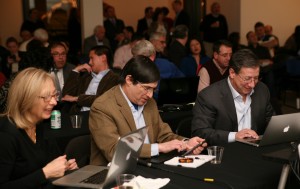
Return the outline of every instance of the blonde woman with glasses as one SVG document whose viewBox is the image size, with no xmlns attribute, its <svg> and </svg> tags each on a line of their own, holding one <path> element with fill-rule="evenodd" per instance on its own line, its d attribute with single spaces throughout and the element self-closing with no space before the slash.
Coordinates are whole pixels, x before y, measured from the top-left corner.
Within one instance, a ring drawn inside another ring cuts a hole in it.
<svg viewBox="0 0 300 189">
<path fill-rule="evenodd" d="M 40 69 L 32 68 L 27 68 L 19 73 L 14 80 L 9 90 L 6 114 L 0 115 L 0 168 L 1 172 L 0 177 L 0 188 L 47 188 L 51 187 L 51 179 L 63 176 L 67 170 L 72 170 L 78 168 L 75 159 L 67 160 L 66 155 L 61 155 L 59 149 L 54 140 L 48 140 L 43 138 L 43 129 L 39 123 L 46 119 L 50 118 L 52 109 L 57 103 L 57 99 L 59 95 L 55 88 L 54 81 L 51 75 Z"/>
</svg>

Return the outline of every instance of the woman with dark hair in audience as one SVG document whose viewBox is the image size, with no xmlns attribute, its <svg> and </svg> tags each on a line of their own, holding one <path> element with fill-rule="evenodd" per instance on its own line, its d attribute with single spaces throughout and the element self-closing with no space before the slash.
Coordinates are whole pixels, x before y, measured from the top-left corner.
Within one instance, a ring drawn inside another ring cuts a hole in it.
<svg viewBox="0 0 300 189">
<path fill-rule="evenodd" d="M 0 180 L 0 188 L 51 188 L 51 179 L 63 176 L 67 170 L 72 170 L 78 168 L 75 159 L 71 159 L 67 160 L 66 155 L 61 155 L 58 147 L 54 139 L 45 139 L 43 136 L 43 128 L 39 123 L 45 119 L 50 118 L 52 109 L 57 103 L 57 99 L 59 95 L 55 88 L 53 76 L 40 69 L 32 68 L 27 68 L 19 73 L 13 81 L 9 91 L 7 107 L 6 113 L 0 116 L 0 167 L 1 171 Z"/>
<path fill-rule="evenodd" d="M 199 71 L 203 64 L 209 60 L 209 56 L 208 58 L 205 54 L 205 51 L 200 41 L 200 40 L 195 37 L 192 37 L 188 43 L 189 55 L 183 58 L 179 66 L 180 69 L 185 75 L 187 77 L 197 76 Z"/>
</svg>

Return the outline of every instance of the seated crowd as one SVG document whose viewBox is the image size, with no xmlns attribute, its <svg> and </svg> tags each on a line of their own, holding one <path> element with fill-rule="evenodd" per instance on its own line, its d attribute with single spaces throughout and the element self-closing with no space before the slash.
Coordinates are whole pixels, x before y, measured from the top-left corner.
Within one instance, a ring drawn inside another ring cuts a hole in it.
<svg viewBox="0 0 300 189">
<path fill-rule="evenodd" d="M 42 130 L 38 125 L 49 118 L 53 109 L 59 109 L 70 114 L 77 114 L 83 111 L 89 111 L 89 127 L 91 135 L 91 149 L 90 164 L 105 165 L 112 160 L 118 138 L 145 125 L 150 126 L 140 156 L 147 158 L 175 150 L 180 151 L 187 150 L 204 141 L 203 145 L 194 150 L 192 154 L 199 154 L 208 145 L 219 145 L 229 143 L 245 137 L 257 138 L 263 134 L 272 115 L 282 113 L 278 101 L 280 89 L 278 72 L 285 72 L 285 66 L 274 66 L 285 62 L 276 60 L 277 55 L 284 53 L 289 57 L 300 57 L 300 26 L 297 26 L 283 47 L 279 46 L 278 38 L 272 33 L 272 27 L 261 22 L 256 23 L 253 31 L 249 31 L 246 36 L 248 45 L 241 45 L 239 33 L 227 34 L 213 42 L 206 34 L 204 39 L 189 35 L 189 15 L 184 11 L 182 1 L 174 0 L 172 6 L 177 15 L 176 19 L 167 18 L 169 10 L 165 7 L 157 7 L 154 12 L 152 7 L 145 7 L 145 16 L 137 21 L 137 32 L 116 16 L 114 7 L 109 6 L 105 8 L 105 20 L 103 25 L 96 25 L 93 34 L 84 40 L 82 52 L 66 40 L 51 40 L 42 22 L 25 21 L 20 32 L 23 40 L 20 44 L 15 37 L 9 37 L 6 41 L 6 48 L 0 45 L 0 137 L 0 168 L 5 172 L 0 175 L 0 188 L 48 188 L 53 178 L 61 177 L 69 170 L 78 169 L 75 159 L 68 159 L 57 147 L 55 140 L 43 138 Z M 173 133 L 169 125 L 162 121 L 154 98 L 160 79 L 199 76 L 198 94 L 193 108 L 192 131 L 192 138 L 187 138 Z M 211 56 L 207 55 L 203 41 L 210 45 Z M 30 13 L 33 17 L 36 13 L 34 8 Z M 214 2 L 212 9 L 220 5 Z"/>
</svg>

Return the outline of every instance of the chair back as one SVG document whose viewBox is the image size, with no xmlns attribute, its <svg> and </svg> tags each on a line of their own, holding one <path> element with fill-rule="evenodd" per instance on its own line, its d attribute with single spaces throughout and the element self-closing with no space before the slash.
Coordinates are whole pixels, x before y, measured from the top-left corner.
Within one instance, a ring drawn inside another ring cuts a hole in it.
<svg viewBox="0 0 300 189">
<path fill-rule="evenodd" d="M 192 119 L 193 117 L 191 116 L 186 118 L 185 118 L 179 122 L 176 130 L 176 134 L 177 134 L 184 137 L 191 138 L 191 125 Z"/>
<path fill-rule="evenodd" d="M 91 151 L 91 136 L 89 135 L 82 135 L 84 136 L 79 136 L 74 138 L 70 141 L 66 147 L 65 152 L 67 156 L 68 159 L 76 159 L 77 164 L 79 168 L 89 164 Z"/>
</svg>

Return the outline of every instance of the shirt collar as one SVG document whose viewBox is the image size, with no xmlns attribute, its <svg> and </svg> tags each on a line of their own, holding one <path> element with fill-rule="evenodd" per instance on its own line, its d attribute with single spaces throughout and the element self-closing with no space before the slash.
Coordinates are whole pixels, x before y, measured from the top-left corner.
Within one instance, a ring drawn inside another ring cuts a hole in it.
<svg viewBox="0 0 300 189">
<path fill-rule="evenodd" d="M 107 74 L 110 70 L 111 69 L 109 69 L 101 71 L 97 74 L 93 72 L 91 72 L 92 77 L 96 79 L 102 78 L 103 76 Z"/>
<path fill-rule="evenodd" d="M 128 104 L 132 111 L 142 111 L 144 109 L 144 105 L 140 106 L 138 104 L 138 108 L 135 107 L 131 101 L 130 101 L 125 93 L 122 88 L 120 84 L 119 87 L 121 91 L 121 92 L 123 95 Z"/>
</svg>

